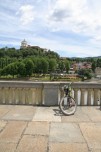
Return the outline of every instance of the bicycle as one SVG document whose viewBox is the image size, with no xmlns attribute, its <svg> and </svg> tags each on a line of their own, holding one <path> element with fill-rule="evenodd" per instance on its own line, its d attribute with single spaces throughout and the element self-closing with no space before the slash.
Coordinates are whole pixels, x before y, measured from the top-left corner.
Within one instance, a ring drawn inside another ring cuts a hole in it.
<svg viewBox="0 0 101 152">
<path fill-rule="evenodd" d="M 76 112 L 77 105 L 74 98 L 72 96 L 72 89 L 71 84 L 67 85 L 64 85 L 63 89 L 64 93 L 64 95 L 62 99 L 60 100 L 59 107 L 62 112 L 64 115 L 69 115 L 67 116 L 72 115 Z"/>
</svg>

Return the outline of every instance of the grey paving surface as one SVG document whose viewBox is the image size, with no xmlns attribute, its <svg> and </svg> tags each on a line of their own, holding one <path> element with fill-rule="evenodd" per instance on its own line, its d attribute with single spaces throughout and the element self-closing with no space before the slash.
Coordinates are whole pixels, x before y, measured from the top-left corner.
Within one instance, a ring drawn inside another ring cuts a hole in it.
<svg viewBox="0 0 101 152">
<path fill-rule="evenodd" d="M 59 110 L 54 107 L 49 107 L 51 108 L 47 107 L 38 107 L 32 121 L 46 121 L 57 122 L 61 122 L 61 116 L 60 118 L 58 114 L 58 116 L 54 113 L 56 113 L 55 110 Z"/>
<path fill-rule="evenodd" d="M 0 152 L 101 152 L 101 110 L 97 107 L 91 106 L 93 107 L 78 107 L 76 112 L 75 115 L 69 116 L 64 116 L 60 111 L 58 107 L 42 107 L 24 106 L 0 105 Z"/>
</svg>

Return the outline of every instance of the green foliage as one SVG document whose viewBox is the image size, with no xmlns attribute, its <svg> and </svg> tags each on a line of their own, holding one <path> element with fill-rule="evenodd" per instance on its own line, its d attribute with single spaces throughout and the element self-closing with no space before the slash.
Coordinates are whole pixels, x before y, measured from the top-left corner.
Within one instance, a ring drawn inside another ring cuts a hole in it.
<svg viewBox="0 0 101 152">
<path fill-rule="evenodd" d="M 40 73 L 46 74 L 48 72 L 48 68 L 49 66 L 48 62 L 46 58 L 42 58 L 36 57 L 38 58 L 34 58 L 33 60 L 35 67 L 34 68 L 34 72 L 38 73 L 42 74 Z"/>
<path fill-rule="evenodd" d="M 2 47 L 2 49 L 0 49 L 0 58 L 3 58 L 5 55 L 5 51 Z"/>
<path fill-rule="evenodd" d="M 34 66 L 33 61 L 30 59 L 26 59 L 24 60 L 25 68 L 25 76 L 29 76 L 29 77 L 33 74 L 33 70 Z"/>
<path fill-rule="evenodd" d="M 68 60 L 65 60 L 65 67 L 67 74 L 70 68 L 70 65 Z"/>
<path fill-rule="evenodd" d="M 23 77 L 26 75 L 26 71 L 25 64 L 22 62 L 20 62 L 17 64 L 18 68 L 17 70 L 19 71 L 17 71 L 20 76 Z"/>
<path fill-rule="evenodd" d="M 65 70 L 65 66 L 64 62 L 60 60 L 58 64 L 58 70 L 59 68 L 61 73 Z"/>
<path fill-rule="evenodd" d="M 49 57 L 50 58 L 54 58 L 59 59 L 59 56 L 56 52 L 52 51 L 48 50 L 50 51 L 45 52 L 45 55 Z"/>
<path fill-rule="evenodd" d="M 44 74 L 45 74 L 49 71 L 48 70 L 49 65 L 46 59 L 42 58 L 41 60 L 42 72 Z"/>
<path fill-rule="evenodd" d="M 80 69 L 78 72 L 79 75 L 83 77 L 87 77 L 87 79 L 91 79 L 92 75 L 92 71 L 89 69 Z"/>
<path fill-rule="evenodd" d="M 24 49 L 20 49 L 18 50 L 14 48 L 4 48 L 0 49 L 0 63 L 1 75 L 4 76 L 10 75 L 14 77 L 15 76 L 25 77 L 29 76 L 29 77 L 34 73 L 41 74 L 45 74 L 49 73 L 56 72 L 59 67 L 58 71 L 63 70 L 62 66 L 61 65 L 58 67 L 60 61 L 59 55 L 55 52 L 50 50 L 47 51 L 39 47 L 35 46 L 32 47 L 29 47 Z M 63 62 L 64 69 L 68 69 L 67 63 Z"/>
<path fill-rule="evenodd" d="M 98 57 L 96 65 L 97 67 L 101 67 L 101 59 L 99 58 Z"/>
<path fill-rule="evenodd" d="M 49 71 L 54 72 L 55 71 L 57 67 L 57 63 L 55 59 L 50 59 L 49 62 Z"/>
<path fill-rule="evenodd" d="M 12 63 L 4 67 L 2 71 L 2 75 L 9 75 L 9 74 L 13 76 L 13 78 L 15 74 L 16 76 L 17 72 L 17 63 Z"/>
<path fill-rule="evenodd" d="M 92 71 L 95 72 L 96 66 L 96 62 L 94 60 L 92 63 Z"/>
</svg>

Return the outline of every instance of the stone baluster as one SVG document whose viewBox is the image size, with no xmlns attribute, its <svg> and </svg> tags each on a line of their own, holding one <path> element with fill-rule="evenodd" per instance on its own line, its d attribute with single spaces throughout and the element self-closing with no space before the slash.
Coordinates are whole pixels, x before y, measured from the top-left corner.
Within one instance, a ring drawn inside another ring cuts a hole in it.
<svg viewBox="0 0 101 152">
<path fill-rule="evenodd" d="M 0 88 L 0 104 L 1 104 L 3 99 L 2 96 L 2 88 Z"/>
<path fill-rule="evenodd" d="M 21 97 L 20 101 L 21 99 L 20 104 L 23 104 L 24 106 L 25 102 L 25 94 L 26 96 L 25 88 L 22 88 L 21 91 L 21 95 L 20 99 Z"/>
<path fill-rule="evenodd" d="M 28 92 L 28 88 L 26 88 L 24 89 L 25 95 L 25 104 L 28 104 L 28 94 L 27 96 Z"/>
<path fill-rule="evenodd" d="M 5 103 L 4 101 L 5 104 L 9 104 L 9 88 L 5 88 L 4 90 L 5 96 Z"/>
<path fill-rule="evenodd" d="M 20 99 L 20 88 L 15 88 L 15 104 L 19 104 L 20 102 L 19 97 Z"/>
<path fill-rule="evenodd" d="M 5 96 L 6 98 L 5 89 L 7 88 L 2 88 L 2 103 L 5 104 Z"/>
<path fill-rule="evenodd" d="M 26 91 L 29 91 L 27 92 L 28 100 L 28 104 L 31 105 L 32 105 L 32 92 L 30 88 Z"/>
<path fill-rule="evenodd" d="M 30 103 L 29 92 L 30 89 L 29 88 L 25 88 L 25 103 L 28 105 Z"/>
<path fill-rule="evenodd" d="M 78 89 L 74 89 L 74 97 L 75 101 L 77 104 L 78 106 Z"/>
<path fill-rule="evenodd" d="M 91 105 L 92 95 L 92 89 L 88 89 L 87 100 L 87 105 L 90 106 Z"/>
<path fill-rule="evenodd" d="M 80 105 L 83 105 L 81 106 L 85 105 L 85 97 L 84 99 L 85 95 L 85 89 L 81 89 L 81 98 Z"/>
<path fill-rule="evenodd" d="M 36 96 L 39 96 L 39 93 L 38 95 L 35 88 L 30 88 L 29 93 L 29 104 L 34 105 L 36 104 Z"/>
<path fill-rule="evenodd" d="M 98 105 L 98 101 L 100 100 L 100 90 L 98 89 L 94 89 L 94 101 L 93 105 L 95 106 Z"/>
<path fill-rule="evenodd" d="M 13 93 L 15 93 L 14 89 L 16 88 L 9 88 L 9 92 L 8 103 L 10 104 L 14 104 L 14 100 L 15 94 Z"/>
<path fill-rule="evenodd" d="M 23 105 L 21 104 L 23 104 L 22 98 L 23 94 L 22 91 L 23 93 L 23 88 L 19 88 L 18 93 L 19 91 L 19 104 Z"/>
<path fill-rule="evenodd" d="M 39 89 L 35 88 L 34 99 L 34 105 L 38 105 L 38 90 Z"/>
<path fill-rule="evenodd" d="M 38 93 L 37 95 L 37 89 L 35 88 L 34 87 L 32 96 L 33 98 L 33 105 L 36 105 L 37 103 L 37 97 Z"/>
</svg>

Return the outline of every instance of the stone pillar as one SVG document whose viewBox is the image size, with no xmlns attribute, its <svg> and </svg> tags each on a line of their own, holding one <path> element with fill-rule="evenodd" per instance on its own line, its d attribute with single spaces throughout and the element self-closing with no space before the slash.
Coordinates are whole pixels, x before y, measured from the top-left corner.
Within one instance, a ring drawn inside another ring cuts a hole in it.
<svg viewBox="0 0 101 152">
<path fill-rule="evenodd" d="M 78 89 L 74 89 L 74 97 L 75 101 L 77 104 L 78 106 Z"/>
<path fill-rule="evenodd" d="M 91 105 L 92 93 L 92 89 L 88 89 L 87 100 L 87 105 L 90 106 Z"/>
<path fill-rule="evenodd" d="M 61 86 L 58 91 L 58 106 L 59 104 L 59 103 L 64 95 L 64 92 Z"/>
<path fill-rule="evenodd" d="M 100 100 L 100 90 L 98 89 L 94 89 L 94 101 L 93 105 L 96 106 L 98 105 L 98 101 Z"/>
<path fill-rule="evenodd" d="M 48 106 L 53 106 L 58 105 L 58 93 L 59 85 L 54 83 L 54 84 L 49 83 L 45 83 L 44 85 L 43 96 L 44 104 Z"/>
<path fill-rule="evenodd" d="M 37 94 L 36 92 L 37 103 L 38 105 L 42 105 L 42 89 L 37 88 L 36 90 Z"/>
<path fill-rule="evenodd" d="M 84 102 L 85 98 L 84 99 L 85 95 L 85 89 L 81 89 L 81 98 L 80 105 L 83 105 L 81 106 L 85 105 L 85 100 Z"/>
</svg>

